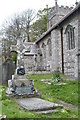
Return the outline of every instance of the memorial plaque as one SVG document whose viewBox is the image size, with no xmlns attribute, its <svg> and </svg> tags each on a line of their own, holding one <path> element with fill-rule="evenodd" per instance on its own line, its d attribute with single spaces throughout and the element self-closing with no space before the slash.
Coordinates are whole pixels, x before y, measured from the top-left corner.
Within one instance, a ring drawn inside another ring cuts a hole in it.
<svg viewBox="0 0 80 120">
<path fill-rule="evenodd" d="M 16 87 L 15 94 L 18 95 L 27 95 L 34 94 L 33 87 L 31 86 L 25 86 L 21 87 Z"/>
<path fill-rule="evenodd" d="M 20 68 L 18 69 L 17 70 L 17 74 L 20 75 L 24 75 L 25 73 L 25 68 Z"/>
</svg>

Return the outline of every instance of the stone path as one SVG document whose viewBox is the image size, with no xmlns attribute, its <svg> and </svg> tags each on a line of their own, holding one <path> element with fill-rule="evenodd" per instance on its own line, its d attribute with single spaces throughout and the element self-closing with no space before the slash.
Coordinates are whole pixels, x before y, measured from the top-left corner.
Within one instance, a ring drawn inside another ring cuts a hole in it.
<svg viewBox="0 0 80 120">
<path fill-rule="evenodd" d="M 52 102 L 46 101 L 48 100 L 43 100 L 39 98 L 24 98 L 20 99 L 16 99 L 16 102 L 22 107 L 27 110 L 36 111 L 42 111 L 53 110 L 59 107 L 63 108 L 63 106 L 59 104 L 56 104 Z M 51 112 L 53 111 L 49 111 L 47 112 Z"/>
<path fill-rule="evenodd" d="M 75 109 L 78 110 L 78 107 L 74 106 L 75 105 L 70 104 L 58 99 L 55 99 L 56 101 L 57 102 L 62 105 L 63 105 L 63 109 L 64 108 L 67 110 L 71 109 Z"/>
</svg>

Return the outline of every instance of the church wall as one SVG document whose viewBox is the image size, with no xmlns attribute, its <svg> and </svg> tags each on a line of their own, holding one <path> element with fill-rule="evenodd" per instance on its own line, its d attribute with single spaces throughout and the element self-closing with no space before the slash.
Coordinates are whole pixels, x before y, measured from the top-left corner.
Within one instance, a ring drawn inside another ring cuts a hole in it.
<svg viewBox="0 0 80 120">
<path fill-rule="evenodd" d="M 78 16 L 78 49 L 80 52 L 80 14 Z M 80 13 L 80 9 L 79 12 Z"/>
<path fill-rule="evenodd" d="M 2 63 L 1 62 L 2 62 L 0 58 L 0 85 L 2 84 Z"/>
<path fill-rule="evenodd" d="M 40 46 L 40 49 L 42 53 L 41 60 L 41 64 L 42 70 L 46 70 L 47 71 L 51 70 L 51 68 L 52 64 L 51 66 L 52 56 L 49 56 L 49 51 L 48 40 L 50 39 L 51 41 L 51 37 L 50 34 L 48 35 L 44 38 L 42 38 L 44 39 L 37 44 Z"/>
<path fill-rule="evenodd" d="M 59 58 L 59 51 L 61 48 L 59 50 L 59 46 L 60 42 L 58 44 L 59 34 L 60 36 L 59 31 L 60 30 L 56 29 L 51 32 L 52 48 L 52 71 L 59 70 L 60 68 L 59 69 L 59 64 L 61 60 Z"/>
<path fill-rule="evenodd" d="M 78 78 L 80 81 L 80 14 L 78 16 Z M 78 12 L 80 13 L 80 12 L 80 8 Z"/>
<path fill-rule="evenodd" d="M 25 70 L 26 72 L 35 70 L 35 66 L 34 68 L 35 65 L 35 63 L 34 56 L 32 55 L 25 55 L 24 58 L 24 64 Z"/>
<path fill-rule="evenodd" d="M 63 28 L 63 50 L 64 66 L 64 74 L 72 76 L 76 78 L 77 80 L 78 76 L 78 61 L 80 61 L 80 60 L 77 55 L 78 51 L 78 36 L 79 38 L 78 31 L 78 15 L 76 14 L 72 16 L 65 21 L 62 25 L 55 29 L 51 32 L 52 48 L 52 66 L 51 70 L 53 71 L 56 70 L 60 70 L 58 71 L 62 72 L 62 60 L 61 45 L 61 28 Z M 74 28 L 74 34 L 75 44 L 75 48 L 70 50 L 68 48 L 68 43 L 65 32 L 66 29 L 69 24 L 73 26 Z"/>
<path fill-rule="evenodd" d="M 78 17 L 77 19 L 78 15 L 77 17 L 76 15 L 71 17 L 66 21 L 65 22 L 65 23 L 63 27 L 63 45 L 64 59 L 64 72 L 66 75 L 70 75 L 75 77 L 76 79 L 78 76 L 78 59 L 77 55 L 78 51 Z M 74 49 L 70 49 L 69 51 L 68 44 L 68 43 L 65 32 L 66 28 L 69 24 L 70 25 L 74 27 L 74 34 L 75 44 L 75 48 Z"/>
<path fill-rule="evenodd" d="M 64 67 L 64 74 L 72 76 L 76 78 L 77 79 L 80 75 L 80 38 L 79 40 L 80 36 L 80 14 L 79 16 L 77 12 L 76 12 L 70 16 L 61 23 L 53 30 L 44 37 L 43 36 L 42 40 L 38 41 L 37 44 L 40 52 L 41 50 L 41 53 L 40 54 L 37 50 L 36 56 L 25 56 L 25 65 L 29 67 L 34 68 L 34 71 L 35 70 L 49 71 L 54 72 L 52 71 L 59 70 L 61 72 L 63 71 L 62 66 Z M 74 29 L 74 33 L 75 47 L 69 48 L 69 39 L 66 33 L 66 30 L 69 25 Z M 64 64 L 62 65 L 62 49 L 61 38 L 61 34 L 62 32 L 63 42 L 63 62 Z M 50 44 L 49 39 L 51 42 L 51 46 L 50 46 L 49 42 Z M 37 69 L 35 69 L 34 67 L 35 65 Z M 60 31 L 63 30 L 63 32 Z M 51 51 L 51 56 L 50 54 Z M 36 62 L 35 60 L 36 57 Z M 29 61 L 28 63 L 26 62 Z M 27 70 L 27 67 L 26 68 Z"/>
<path fill-rule="evenodd" d="M 42 66 L 46 66 L 50 64 L 50 69 L 51 71 L 60 70 L 58 71 L 62 72 L 62 53 L 61 48 L 62 50 L 61 45 L 61 28 L 63 28 L 63 50 L 64 66 L 64 74 L 72 76 L 76 78 L 78 78 L 78 62 L 79 60 L 77 55 L 78 51 L 78 15 L 76 14 L 70 17 L 65 21 L 58 27 L 52 31 L 51 31 L 50 35 L 49 35 L 44 38 L 38 43 L 42 52 Z M 74 30 L 75 47 L 74 49 L 70 49 L 69 51 L 68 46 L 68 42 L 66 36 L 65 31 L 68 25 L 69 25 L 73 26 Z M 47 42 L 49 38 L 51 39 L 52 47 L 52 55 L 53 56 L 49 57 L 49 50 L 47 44 Z M 43 42 L 45 44 L 46 58 L 44 56 L 44 51 L 42 46 Z"/>
<path fill-rule="evenodd" d="M 56 10 L 56 6 L 52 8 L 50 12 L 49 11 L 47 18 L 48 16 L 48 21 L 47 26 L 48 30 L 50 28 L 55 24 L 59 22 L 61 18 L 62 18 L 72 10 L 74 8 L 70 7 L 66 6 L 67 7 L 61 6 L 60 8 L 58 5 Z"/>
<path fill-rule="evenodd" d="M 62 57 L 61 44 L 61 32 L 59 28 L 58 28 L 56 32 L 57 32 L 57 40 L 56 38 L 57 42 L 57 45 L 58 43 L 57 48 L 57 53 L 58 51 L 57 56 L 58 56 L 57 60 L 58 64 L 58 69 L 61 73 L 62 71 Z"/>
<path fill-rule="evenodd" d="M 0 86 L 2 83 L 2 43 L 0 39 Z"/>
</svg>

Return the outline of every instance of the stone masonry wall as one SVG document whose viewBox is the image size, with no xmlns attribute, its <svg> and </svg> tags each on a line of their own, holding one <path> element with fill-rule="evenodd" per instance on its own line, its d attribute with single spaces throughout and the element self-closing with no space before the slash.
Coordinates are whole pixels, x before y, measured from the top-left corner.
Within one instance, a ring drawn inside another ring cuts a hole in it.
<svg viewBox="0 0 80 120">
<path fill-rule="evenodd" d="M 0 39 L 0 84 L 2 84 L 2 43 Z"/>
<path fill-rule="evenodd" d="M 79 45 L 80 39 L 79 40 L 80 36 L 80 14 L 78 18 L 78 13 L 76 13 L 72 15 L 58 26 L 47 35 L 41 40 L 37 43 L 40 52 L 36 53 L 36 57 L 35 55 L 31 56 L 32 55 L 28 56 L 24 56 L 25 60 L 24 62 L 26 70 L 26 71 L 30 69 L 31 70 L 38 70 L 36 69 L 40 70 L 49 71 L 54 72 L 52 71 L 59 70 L 61 73 L 62 71 L 62 58 L 61 37 L 61 30 L 63 27 L 63 56 L 64 60 L 63 58 L 64 66 L 64 74 L 72 76 L 76 78 L 77 79 L 80 75 L 80 54 L 78 54 L 80 50 L 80 43 Z M 73 26 L 74 30 L 75 47 L 74 49 L 70 49 L 69 51 L 68 44 L 68 40 L 67 40 L 65 31 L 68 25 L 69 25 Z M 49 38 L 51 41 L 51 47 L 52 49 L 51 51 L 52 53 L 50 57 L 49 53 L 49 46 L 48 42 Z M 34 68 L 36 67 L 37 69 Z"/>
<path fill-rule="evenodd" d="M 26 72 L 34 70 L 34 68 L 35 62 L 34 64 L 35 60 L 34 62 L 34 56 L 32 55 L 27 55 L 25 56 L 24 57 L 24 64 L 25 70 Z"/>
<path fill-rule="evenodd" d="M 52 56 L 49 56 L 49 49 L 48 44 L 48 40 L 51 39 L 50 33 L 47 37 L 45 37 L 41 42 L 40 41 L 38 45 L 39 45 L 42 52 L 41 61 L 40 60 L 42 67 L 42 69 L 47 71 L 48 69 L 48 71 L 51 70 L 52 64 L 51 65 L 52 61 Z M 44 47 L 43 45 L 44 43 Z"/>
<path fill-rule="evenodd" d="M 78 16 L 78 54 L 79 52 L 78 57 L 78 78 L 80 81 L 80 14 Z M 80 8 L 78 12 L 80 13 L 80 12 Z"/>
<path fill-rule="evenodd" d="M 52 69 L 51 67 L 52 71 L 58 70 L 59 68 L 59 50 L 58 52 L 59 46 L 58 41 L 58 37 L 59 33 L 58 35 L 59 31 L 56 29 L 52 31 L 51 34 L 52 48 Z"/>
<path fill-rule="evenodd" d="M 0 58 L 0 84 L 2 84 L 2 58 Z"/>
<path fill-rule="evenodd" d="M 48 30 L 50 28 L 55 24 L 59 22 L 61 18 L 62 18 L 72 10 L 74 8 L 70 7 L 66 6 L 67 7 L 61 6 L 60 8 L 58 5 L 56 10 L 56 6 L 52 8 L 50 12 L 49 12 L 47 17 L 48 21 L 47 26 Z"/>
<path fill-rule="evenodd" d="M 78 15 L 75 15 L 73 16 L 66 21 L 65 21 L 64 25 L 63 23 L 61 27 L 60 25 L 60 28 L 55 29 L 51 32 L 52 48 L 52 71 L 59 69 L 60 72 L 62 72 L 62 60 L 61 45 L 61 31 L 60 31 L 63 26 L 63 53 L 64 57 L 63 55 L 64 59 L 64 72 L 66 75 L 70 75 L 76 77 L 74 78 L 78 78 L 78 60 L 79 60 L 77 55 L 78 51 Z M 66 28 L 69 24 L 73 26 L 75 28 L 74 31 L 75 47 L 74 49 L 69 50 L 68 47 L 68 41 L 67 41 L 65 32 Z"/>
<path fill-rule="evenodd" d="M 75 28 L 74 31 L 75 46 L 75 48 L 70 50 L 68 48 L 68 42 L 66 38 L 66 34 L 63 34 L 63 44 L 64 58 L 64 72 L 66 75 L 70 75 L 75 77 L 76 79 L 78 76 L 78 59 L 77 55 L 78 51 L 78 21 L 77 16 L 72 16 L 69 20 L 68 18 L 68 22 L 67 20 L 66 23 L 63 28 L 63 33 L 65 33 L 65 30 L 68 24 L 69 25 L 70 24 L 71 25 Z"/>
</svg>

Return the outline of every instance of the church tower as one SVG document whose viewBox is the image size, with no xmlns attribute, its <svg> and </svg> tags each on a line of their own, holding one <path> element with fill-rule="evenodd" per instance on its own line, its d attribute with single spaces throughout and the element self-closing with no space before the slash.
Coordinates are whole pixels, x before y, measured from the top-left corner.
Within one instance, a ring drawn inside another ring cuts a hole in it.
<svg viewBox="0 0 80 120">
<path fill-rule="evenodd" d="M 50 11 L 48 11 L 47 18 L 47 31 L 49 29 L 56 24 L 66 15 L 73 9 L 73 7 L 69 7 L 67 6 L 63 7 L 65 6 L 59 6 L 58 4 L 58 0 L 55 0 L 55 6 L 52 7 Z"/>
</svg>

